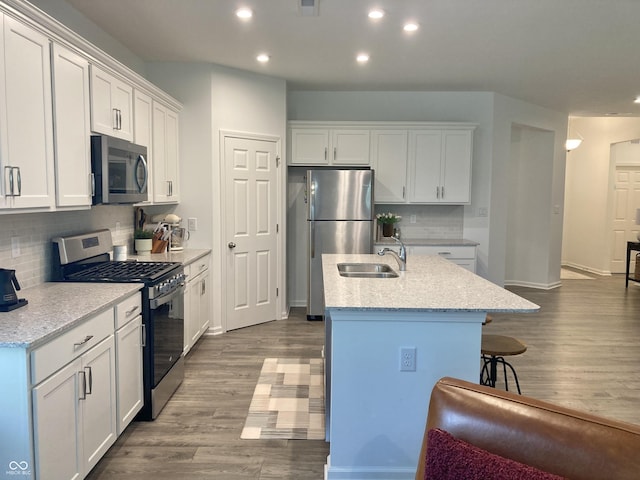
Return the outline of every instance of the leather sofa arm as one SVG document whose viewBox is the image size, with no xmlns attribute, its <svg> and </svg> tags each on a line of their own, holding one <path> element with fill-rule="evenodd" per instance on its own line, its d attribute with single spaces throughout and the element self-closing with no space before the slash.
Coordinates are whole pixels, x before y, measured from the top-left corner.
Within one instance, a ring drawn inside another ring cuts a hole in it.
<svg viewBox="0 0 640 480">
<path fill-rule="evenodd" d="M 612 420 L 558 406 L 545 402 L 456 379 L 446 377 L 437 382 L 432 391 L 426 427 L 416 476 L 416 480 L 424 480 L 428 429 L 437 428 L 447 431 L 455 437 L 495 454 L 574 480 L 600 480 L 608 478 L 619 480 L 640 479 L 640 426 Z"/>
</svg>

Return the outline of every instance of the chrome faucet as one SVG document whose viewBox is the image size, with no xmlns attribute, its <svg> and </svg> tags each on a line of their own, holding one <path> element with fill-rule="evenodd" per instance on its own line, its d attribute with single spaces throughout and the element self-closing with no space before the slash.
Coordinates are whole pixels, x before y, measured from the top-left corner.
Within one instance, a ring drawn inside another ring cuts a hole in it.
<svg viewBox="0 0 640 480">
<path fill-rule="evenodd" d="M 396 242 L 400 244 L 400 248 L 398 253 L 392 249 L 386 247 L 378 251 L 378 255 L 382 256 L 386 254 L 386 253 L 390 253 L 397 261 L 399 265 L 399 271 L 406 271 L 406 262 L 407 258 L 405 245 L 401 240 L 395 237 L 392 237 Z"/>
</svg>

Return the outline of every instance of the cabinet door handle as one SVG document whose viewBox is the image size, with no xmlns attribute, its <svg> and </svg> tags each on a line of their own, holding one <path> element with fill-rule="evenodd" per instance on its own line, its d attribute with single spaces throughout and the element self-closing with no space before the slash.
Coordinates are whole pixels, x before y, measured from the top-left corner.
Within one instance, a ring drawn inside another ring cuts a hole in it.
<svg viewBox="0 0 640 480">
<path fill-rule="evenodd" d="M 438 255 L 445 256 L 451 255 L 451 252 L 445 251 L 443 252 L 438 252 Z"/>
<path fill-rule="evenodd" d="M 95 195 L 95 177 L 94 173 L 91 173 L 89 177 L 90 179 L 90 186 L 91 196 L 94 197 Z"/>
<path fill-rule="evenodd" d="M 114 127 L 113 127 L 116 131 L 118 128 L 118 111 L 116 108 L 112 108 L 113 114 L 113 121 Z"/>
<path fill-rule="evenodd" d="M 406 198 L 405 194 L 406 188 L 407 187 L 403 186 L 403 190 L 401 191 L 403 191 L 402 196 L 403 199 L 407 199 Z"/>
<path fill-rule="evenodd" d="M 18 190 L 17 196 L 21 196 L 21 174 L 20 167 L 15 167 L 13 168 L 17 170 L 17 174 L 16 178 L 17 182 Z"/>
<path fill-rule="evenodd" d="M 88 382 L 88 390 L 85 392 L 87 396 L 88 395 L 92 394 L 92 368 L 89 366 L 84 368 L 85 372 L 87 369 L 89 374 L 89 379 L 87 383 L 85 380 L 85 386 Z"/>
<path fill-rule="evenodd" d="M 89 341 L 93 338 L 93 335 L 87 335 L 82 341 L 75 343 L 74 344 L 74 348 L 77 348 L 81 346 Z"/>
<path fill-rule="evenodd" d="M 204 295 L 205 295 L 206 291 L 206 283 L 207 282 L 203 281 L 201 283 L 201 296 Z"/>
<path fill-rule="evenodd" d="M 440 188 L 438 185 L 436 188 L 436 196 L 438 200 L 440 197 Z"/>
<path fill-rule="evenodd" d="M 325 147 L 324 150 L 324 160 L 327 160 L 327 147 Z"/>
<path fill-rule="evenodd" d="M 129 310 L 125 312 L 125 316 L 128 317 L 130 316 L 140 308 L 138 307 L 140 306 L 136 305 Z"/>
<path fill-rule="evenodd" d="M 81 396 L 79 396 L 79 400 L 85 400 L 86 398 L 86 386 L 87 382 L 86 377 L 86 373 L 83 369 L 82 371 L 78 372 L 82 377 L 81 392 Z"/>
<path fill-rule="evenodd" d="M 441 195 L 444 200 L 445 193 L 445 190 L 443 185 L 441 188 Z"/>
<path fill-rule="evenodd" d="M 334 162 L 336 160 L 337 156 L 337 147 L 334 147 L 333 158 Z"/>
<path fill-rule="evenodd" d="M 8 179 L 8 183 L 9 183 L 7 191 L 5 194 L 7 196 L 13 196 L 14 186 L 13 171 L 13 167 L 9 166 L 5 166 L 5 175 L 7 175 Z"/>
<path fill-rule="evenodd" d="M 142 324 L 141 327 L 141 345 L 142 347 L 146 347 L 146 328 L 145 324 Z"/>
</svg>

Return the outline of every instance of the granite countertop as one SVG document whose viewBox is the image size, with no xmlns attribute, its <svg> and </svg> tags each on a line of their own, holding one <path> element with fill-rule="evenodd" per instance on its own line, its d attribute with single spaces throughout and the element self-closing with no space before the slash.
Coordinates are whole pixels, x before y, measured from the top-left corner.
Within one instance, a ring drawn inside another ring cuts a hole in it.
<svg viewBox="0 0 640 480">
<path fill-rule="evenodd" d="M 20 298 L 26 298 L 29 304 L 10 312 L 0 312 L 0 347 L 35 348 L 66 331 L 103 310 L 118 303 L 142 288 L 141 283 L 94 283 L 54 282 L 41 284 L 18 292 Z"/>
<path fill-rule="evenodd" d="M 179 262 L 185 265 L 193 262 L 198 259 L 212 252 L 210 249 L 187 249 L 180 251 L 174 251 L 144 255 L 128 255 L 127 260 L 136 260 L 142 262 L 146 262 L 150 261 L 157 262 Z"/>
<path fill-rule="evenodd" d="M 448 239 L 444 238 L 440 239 L 433 238 L 423 239 L 409 239 L 401 238 L 401 241 L 407 246 L 477 246 L 480 244 L 475 241 L 464 239 Z M 379 239 L 375 240 L 374 244 L 385 244 L 396 245 L 397 243 L 390 237 L 384 237 Z"/>
<path fill-rule="evenodd" d="M 331 309 L 359 310 L 430 311 L 536 312 L 540 307 L 460 267 L 437 255 L 409 255 L 405 272 L 400 272 L 397 261 L 392 256 L 341 254 L 322 254 L 325 301 L 326 308 Z M 400 276 L 396 278 L 383 278 L 377 279 L 341 277 L 336 264 L 344 262 L 365 263 L 388 263 Z"/>
</svg>

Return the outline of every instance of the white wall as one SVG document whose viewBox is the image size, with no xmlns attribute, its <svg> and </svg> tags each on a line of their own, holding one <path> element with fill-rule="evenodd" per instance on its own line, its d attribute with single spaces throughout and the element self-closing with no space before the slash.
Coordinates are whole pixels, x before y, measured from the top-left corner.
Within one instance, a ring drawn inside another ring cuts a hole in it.
<svg viewBox="0 0 640 480">
<path fill-rule="evenodd" d="M 562 227 L 565 169 L 565 155 L 564 144 L 567 128 L 567 118 L 565 114 L 549 110 L 501 95 L 495 94 L 495 101 L 491 181 L 491 202 L 489 258 L 490 258 L 488 279 L 503 285 L 507 269 L 508 227 L 508 214 L 509 204 L 513 199 L 509 197 L 510 187 L 518 179 L 510 177 L 512 170 L 508 167 L 512 157 L 512 133 L 514 125 L 549 132 L 553 135 L 553 146 L 545 157 L 539 157 L 533 160 L 549 173 L 549 184 L 541 185 L 530 184 L 530 188 L 550 188 L 548 195 L 548 203 L 539 206 L 543 215 L 550 220 L 544 235 L 546 239 L 545 254 L 537 260 L 544 263 L 549 272 L 547 280 L 538 282 L 540 286 L 553 287 L 559 281 L 562 241 Z M 535 248 L 536 244 L 522 235 L 519 240 L 523 243 L 519 248 Z"/>
<path fill-rule="evenodd" d="M 595 117 L 591 118 L 576 117 L 571 120 L 572 131 L 580 133 L 584 140 L 580 147 L 567 154 L 566 215 L 564 226 L 565 238 L 562 249 L 562 263 L 597 273 L 610 274 L 611 236 L 611 218 L 614 162 L 611 161 L 611 144 L 640 138 L 640 119 L 634 118 Z"/>
<path fill-rule="evenodd" d="M 60 22 L 68 27 L 76 33 L 90 42 L 142 76 L 145 76 L 145 65 L 143 61 L 123 44 L 70 5 L 64 0 L 29 0 L 29 2 Z M 145 24 L 141 21 L 141 25 Z"/>
<path fill-rule="evenodd" d="M 553 166 L 549 159 L 553 159 L 554 136 L 552 132 L 514 125 L 512 129 L 511 156 L 508 167 L 508 184 L 507 253 L 505 261 L 505 284 L 544 288 L 548 288 L 557 284 L 550 284 L 550 279 L 559 279 L 559 264 L 549 265 L 549 256 L 552 249 L 553 236 L 550 226 L 554 206 L 552 204 Z"/>
<path fill-rule="evenodd" d="M 148 79 L 183 103 L 180 121 L 181 202 L 176 211 L 181 217 L 198 217 L 198 231 L 194 233 L 189 244 L 193 248 L 212 248 L 213 316 L 213 332 L 219 333 L 225 330 L 224 317 L 225 293 L 224 263 L 227 256 L 226 242 L 223 237 L 224 201 L 221 195 L 222 187 L 220 130 L 275 136 L 281 138 L 281 150 L 284 150 L 286 130 L 286 86 L 283 80 L 209 64 L 153 63 L 147 65 Z M 285 198 L 285 167 L 280 170 L 280 199 L 283 207 L 280 220 L 281 232 L 286 231 Z M 280 244 L 282 261 L 279 266 L 282 283 L 282 305 L 286 308 L 286 289 L 284 285 L 285 259 L 285 241 L 282 237 Z M 282 165 L 286 164 L 285 152 L 281 151 Z"/>
</svg>

